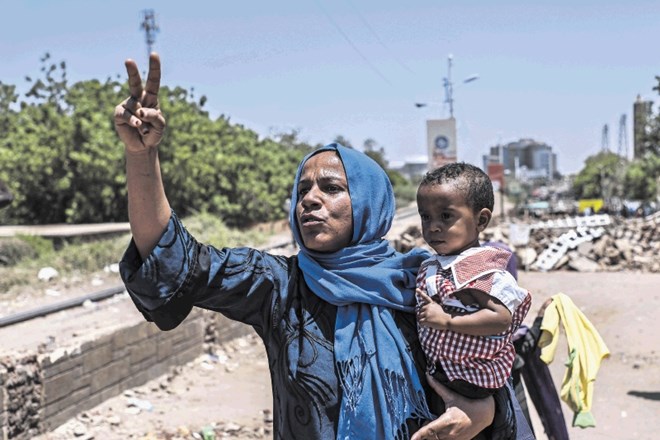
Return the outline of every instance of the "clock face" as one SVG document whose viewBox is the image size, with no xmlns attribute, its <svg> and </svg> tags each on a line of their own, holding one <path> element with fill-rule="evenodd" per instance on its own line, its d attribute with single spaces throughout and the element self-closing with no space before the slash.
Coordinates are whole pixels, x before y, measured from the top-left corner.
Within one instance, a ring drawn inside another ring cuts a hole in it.
<svg viewBox="0 0 660 440">
<path fill-rule="evenodd" d="M 449 141 L 447 137 L 443 135 L 440 135 L 435 138 L 434 143 L 437 150 L 444 150 L 448 148 L 449 146 Z"/>
</svg>

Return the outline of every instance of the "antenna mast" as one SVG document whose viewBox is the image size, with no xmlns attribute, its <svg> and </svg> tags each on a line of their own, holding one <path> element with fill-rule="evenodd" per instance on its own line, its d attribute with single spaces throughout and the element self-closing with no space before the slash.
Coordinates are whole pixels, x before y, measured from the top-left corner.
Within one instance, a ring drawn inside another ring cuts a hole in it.
<svg viewBox="0 0 660 440">
<path fill-rule="evenodd" d="M 609 128 L 607 124 L 603 125 L 602 133 L 601 148 L 603 152 L 609 152 Z"/>
<path fill-rule="evenodd" d="M 155 13 L 153 9 L 148 9 L 142 11 L 143 20 L 141 24 L 141 28 L 145 31 L 145 34 L 147 46 L 147 52 L 148 58 L 152 52 L 152 48 L 155 42 L 156 35 L 159 31 L 158 25 L 156 24 Z"/>
</svg>

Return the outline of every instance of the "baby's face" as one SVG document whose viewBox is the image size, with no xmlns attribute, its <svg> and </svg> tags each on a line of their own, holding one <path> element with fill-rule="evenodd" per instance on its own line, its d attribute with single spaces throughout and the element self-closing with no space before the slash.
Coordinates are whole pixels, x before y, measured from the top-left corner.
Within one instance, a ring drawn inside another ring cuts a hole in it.
<svg viewBox="0 0 660 440">
<path fill-rule="evenodd" d="M 434 251 L 441 255 L 455 255 L 470 247 L 478 246 L 479 233 L 484 229 L 488 222 L 487 220 L 483 226 L 483 219 L 480 212 L 474 212 L 467 204 L 464 192 L 457 188 L 452 182 L 439 184 L 428 184 L 420 186 L 417 193 L 417 201 L 418 209 L 421 220 L 423 238 Z"/>
</svg>

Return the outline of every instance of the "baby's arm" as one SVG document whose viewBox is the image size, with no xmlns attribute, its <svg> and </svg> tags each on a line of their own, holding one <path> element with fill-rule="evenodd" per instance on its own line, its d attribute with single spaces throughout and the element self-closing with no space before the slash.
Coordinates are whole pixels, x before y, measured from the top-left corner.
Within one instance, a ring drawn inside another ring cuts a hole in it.
<svg viewBox="0 0 660 440">
<path fill-rule="evenodd" d="M 481 309 L 473 313 L 465 315 L 453 315 L 445 312 L 441 305 L 435 302 L 421 289 L 417 289 L 417 294 L 421 301 L 417 316 L 419 323 L 424 326 L 442 330 L 450 330 L 460 333 L 476 336 L 488 336 L 502 333 L 509 328 L 512 318 L 511 312 L 497 299 L 481 291 L 471 290 L 470 294 L 479 305 Z"/>
</svg>

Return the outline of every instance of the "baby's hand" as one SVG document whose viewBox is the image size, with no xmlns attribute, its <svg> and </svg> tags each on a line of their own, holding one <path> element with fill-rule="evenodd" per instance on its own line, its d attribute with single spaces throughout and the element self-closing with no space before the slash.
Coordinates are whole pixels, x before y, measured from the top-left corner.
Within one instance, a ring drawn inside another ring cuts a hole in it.
<svg viewBox="0 0 660 440">
<path fill-rule="evenodd" d="M 449 322 L 451 318 L 451 315 L 445 312 L 440 304 L 434 302 L 422 289 L 416 289 L 419 300 L 417 311 L 417 319 L 420 325 L 441 330 L 445 330 L 449 328 Z"/>
</svg>

